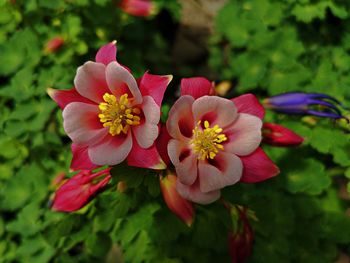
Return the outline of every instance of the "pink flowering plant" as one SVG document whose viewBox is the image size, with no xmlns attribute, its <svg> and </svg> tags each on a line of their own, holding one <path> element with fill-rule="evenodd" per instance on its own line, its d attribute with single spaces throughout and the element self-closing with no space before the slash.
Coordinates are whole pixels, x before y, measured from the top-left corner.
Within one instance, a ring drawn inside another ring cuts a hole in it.
<svg viewBox="0 0 350 263">
<path fill-rule="evenodd" d="M 228 210 L 234 227 L 229 229 L 228 236 L 229 251 L 233 262 L 245 262 L 251 254 L 254 238 L 253 228 L 249 224 L 246 207 L 230 203 L 222 193 L 235 191 L 235 184 L 253 184 L 262 182 L 278 175 L 280 171 L 278 167 L 262 148 L 263 143 L 281 147 L 294 147 L 302 144 L 304 138 L 291 130 L 276 123 L 264 122 L 265 108 L 254 94 L 248 93 L 232 98 L 221 97 L 217 95 L 215 83 L 203 77 L 181 78 L 179 96 L 173 104 L 166 104 L 170 111 L 163 111 L 163 97 L 173 77 L 172 75 L 155 75 L 146 71 L 140 78 L 136 78 L 130 69 L 116 60 L 117 48 L 115 40 L 101 47 L 96 54 L 95 61 L 89 61 L 78 67 L 74 80 L 74 87 L 69 90 L 48 89 L 48 93 L 62 110 L 64 132 L 70 137 L 72 157 L 70 168 L 74 173 L 70 178 L 66 179 L 60 174 L 58 183 L 54 183 L 55 193 L 51 199 L 51 210 L 62 212 L 74 212 L 83 208 L 98 195 L 107 192 L 126 197 L 128 192 L 133 191 L 141 192 L 140 183 L 144 180 L 152 197 L 161 193 L 164 201 L 169 210 L 190 228 L 196 223 L 196 209 L 214 203 L 221 205 L 224 212 Z M 284 107 L 291 109 L 294 105 L 295 95 L 290 102 L 288 95 L 281 95 Z M 269 109 L 280 97 L 263 100 Z M 325 105 L 334 110 L 334 106 L 330 106 L 327 101 Z M 239 231 L 236 224 L 243 225 Z M 144 196 L 144 201 L 151 197 Z M 298 96 L 309 96 L 298 93 Z"/>
<path fill-rule="evenodd" d="M 101 166 L 116 167 L 122 163 L 136 167 L 156 170 L 161 177 L 165 169 L 175 171 L 175 175 L 165 174 L 160 184 L 164 198 L 170 209 L 188 224 L 192 224 L 194 212 L 191 203 L 207 204 L 217 201 L 220 197 L 220 190 L 239 182 L 254 183 L 268 179 L 278 174 L 279 170 L 259 146 L 262 140 L 262 129 L 264 114 L 264 108 L 253 94 L 247 94 L 231 99 L 223 98 L 215 95 L 214 84 L 205 78 L 197 77 L 181 79 L 180 97 L 171 108 L 165 125 L 160 125 L 161 105 L 165 90 L 172 79 L 171 75 L 162 76 L 145 73 L 140 79 L 135 79 L 130 69 L 116 61 L 117 46 L 115 41 L 101 47 L 96 55 L 95 61 L 88 61 L 78 68 L 74 81 L 74 88 L 67 90 L 48 90 L 49 94 L 63 110 L 63 128 L 72 141 L 72 157 L 71 170 L 82 170 L 66 182 L 57 191 L 53 203 L 53 209 L 61 211 L 73 211 L 81 208 L 110 181 L 109 168 L 106 177 L 95 185 L 89 183 L 95 176 L 92 170 Z M 74 196 L 74 204 L 70 204 L 70 196 Z"/>
</svg>

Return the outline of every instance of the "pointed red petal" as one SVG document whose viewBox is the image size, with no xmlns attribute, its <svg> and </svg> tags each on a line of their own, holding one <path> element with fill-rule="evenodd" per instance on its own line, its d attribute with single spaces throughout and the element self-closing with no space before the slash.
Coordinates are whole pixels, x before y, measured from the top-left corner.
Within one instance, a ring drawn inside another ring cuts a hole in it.
<svg viewBox="0 0 350 263">
<path fill-rule="evenodd" d="M 240 157 L 243 164 L 243 174 L 240 181 L 246 183 L 254 183 L 263 181 L 275 176 L 279 173 L 279 169 L 265 153 L 261 148 L 257 148 L 257 150 L 251 154 L 247 156 L 242 156 Z"/>
<path fill-rule="evenodd" d="M 50 88 L 48 88 L 47 91 L 48 95 L 56 102 L 61 109 L 64 109 L 66 105 L 72 102 L 82 102 L 92 104 L 94 103 L 90 100 L 82 96 L 77 92 L 75 88 L 73 88 L 69 90 L 58 90 Z"/>
<path fill-rule="evenodd" d="M 247 113 L 256 116 L 261 119 L 263 119 L 265 114 L 265 111 L 263 106 L 253 94 L 245 94 L 238 97 L 231 99 L 235 104 L 237 108 L 239 113 Z"/>
<path fill-rule="evenodd" d="M 95 58 L 95 61 L 107 65 L 111 62 L 116 61 L 116 54 L 117 52 L 116 41 L 113 41 L 101 47 L 98 51 Z"/>
<path fill-rule="evenodd" d="M 170 164 L 170 160 L 167 149 L 168 143 L 171 138 L 167 130 L 166 125 L 162 125 L 160 129 L 160 133 L 155 143 L 156 143 L 157 150 L 165 164 L 168 165 Z"/>
<path fill-rule="evenodd" d="M 127 161 L 128 165 L 143 168 L 147 168 L 151 169 L 160 170 L 166 169 L 166 165 L 160 156 L 155 145 L 154 143 L 151 147 L 150 147 L 146 149 L 141 148 L 138 144 L 136 140 L 134 138 L 132 148 L 127 158 Z"/>
<path fill-rule="evenodd" d="M 98 166 L 92 163 L 89 157 L 88 152 L 88 147 L 79 145 L 73 143 L 71 146 L 72 153 L 73 155 L 70 167 L 73 170 L 91 170 L 97 168 Z"/>
<path fill-rule="evenodd" d="M 208 95 L 212 95 L 214 92 L 213 84 L 210 81 L 203 77 L 195 77 L 191 78 L 183 78 L 181 81 L 181 96 L 185 95 L 189 95 L 196 99 L 203 96 Z"/>
<path fill-rule="evenodd" d="M 165 91 L 168 85 L 171 81 L 173 77 L 172 75 L 162 75 L 164 76 L 157 75 L 153 75 L 146 72 L 141 78 L 139 81 L 139 86 L 141 93 L 143 96 L 147 96 L 147 95 L 151 96 L 158 105 L 161 106 L 161 105 Z"/>
</svg>

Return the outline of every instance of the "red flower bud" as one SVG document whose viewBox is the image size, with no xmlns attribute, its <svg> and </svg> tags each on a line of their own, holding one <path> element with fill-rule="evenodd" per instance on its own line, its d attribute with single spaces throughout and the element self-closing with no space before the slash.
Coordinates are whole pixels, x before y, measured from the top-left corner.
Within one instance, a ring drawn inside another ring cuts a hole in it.
<svg viewBox="0 0 350 263">
<path fill-rule="evenodd" d="M 229 232 L 228 237 L 229 253 L 231 257 L 233 263 L 245 263 L 248 259 L 252 252 L 253 243 L 254 239 L 254 233 L 250 224 L 248 220 L 247 215 L 248 210 L 246 208 L 239 206 L 231 206 L 230 210 L 231 214 L 231 217 L 233 221 L 233 229 Z"/>
<path fill-rule="evenodd" d="M 47 53 L 53 53 L 59 50 L 64 43 L 65 42 L 63 38 L 59 36 L 58 36 L 49 40 L 46 44 L 44 50 Z"/>
<path fill-rule="evenodd" d="M 58 172 L 52 180 L 51 183 L 51 187 L 55 189 L 56 189 L 62 185 L 66 180 L 65 179 L 66 173 L 64 172 L 59 172 L 59 174 Z"/>
<path fill-rule="evenodd" d="M 297 146 L 301 144 L 304 140 L 304 138 L 295 133 L 289 129 L 280 125 L 279 125 L 272 123 L 264 123 L 263 126 L 263 142 L 276 146 Z"/>
<path fill-rule="evenodd" d="M 69 179 L 56 191 L 52 207 L 53 210 L 65 212 L 70 212 L 78 210 L 87 204 L 96 193 L 100 190 L 110 181 L 111 177 L 109 173 L 110 168 L 109 168 L 93 173 L 89 170 L 83 170 Z M 94 182 L 100 177 L 105 177 L 97 183 Z"/>
<path fill-rule="evenodd" d="M 126 13 L 133 16 L 147 17 L 153 14 L 155 10 L 155 7 L 151 0 L 122 0 L 119 5 L 120 8 Z"/>
<path fill-rule="evenodd" d="M 190 227 L 192 225 L 194 217 L 194 209 L 192 203 L 180 196 L 176 189 L 176 182 L 177 178 L 175 174 L 172 174 L 169 170 L 166 176 L 160 176 L 160 186 L 163 196 L 165 202 L 170 210 L 176 215 Z"/>
</svg>

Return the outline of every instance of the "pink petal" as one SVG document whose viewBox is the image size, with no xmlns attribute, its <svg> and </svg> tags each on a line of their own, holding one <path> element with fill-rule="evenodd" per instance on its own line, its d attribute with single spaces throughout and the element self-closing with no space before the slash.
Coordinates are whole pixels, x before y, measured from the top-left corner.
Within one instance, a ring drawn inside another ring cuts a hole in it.
<svg viewBox="0 0 350 263">
<path fill-rule="evenodd" d="M 233 154 L 224 152 L 220 152 L 214 159 L 209 162 L 199 162 L 198 166 L 199 172 L 200 190 L 205 193 L 210 192 L 215 190 L 219 190 L 225 186 L 232 185 L 239 181 L 242 175 L 243 167 L 242 163 L 239 157 Z"/>
<path fill-rule="evenodd" d="M 130 132 L 125 136 L 119 135 L 115 136 L 107 135 L 102 142 L 89 147 L 88 152 L 90 158 L 92 162 L 98 165 L 116 165 L 124 161 L 130 152 L 132 147 L 132 136 Z"/>
<path fill-rule="evenodd" d="M 192 131 L 195 127 L 195 123 L 192 114 L 192 105 L 194 101 L 193 97 L 187 95 L 179 98 L 174 104 L 171 108 L 169 112 L 169 116 L 166 124 L 168 132 L 169 132 L 170 136 L 177 139 L 184 140 L 192 137 Z"/>
<path fill-rule="evenodd" d="M 97 105 L 83 103 L 81 102 L 72 102 L 67 105 L 63 111 L 63 123 L 64 129 L 73 142 L 79 144 L 91 144 L 96 143 L 104 137 L 108 133 L 107 129 L 103 127 L 98 117 L 99 109 Z"/>
<path fill-rule="evenodd" d="M 213 202 L 219 199 L 220 197 L 220 190 L 217 190 L 210 192 L 205 193 L 201 192 L 199 185 L 199 180 L 198 180 L 193 184 L 190 186 L 181 183 L 180 180 L 177 180 L 176 185 L 176 189 L 181 196 L 186 199 L 196 203 L 203 204 L 208 204 Z"/>
<path fill-rule="evenodd" d="M 103 64 L 107 65 L 111 62 L 116 61 L 116 54 L 117 52 L 116 41 L 113 41 L 101 47 L 98 51 L 95 58 L 95 61 L 99 63 L 103 63 Z"/>
<path fill-rule="evenodd" d="M 198 160 L 196 156 L 191 151 L 186 144 L 174 139 L 171 139 L 168 144 L 168 153 L 171 161 L 175 167 L 178 179 L 182 184 L 190 185 L 194 183 L 197 177 L 197 164 Z"/>
<path fill-rule="evenodd" d="M 140 80 L 139 85 L 142 96 L 147 96 L 147 95 L 151 96 L 158 105 L 160 108 L 164 94 L 164 93 L 168 85 L 171 81 L 173 77 L 172 75 L 167 75 L 163 76 L 157 75 L 148 74 L 148 72 L 146 72 Z"/>
<path fill-rule="evenodd" d="M 237 108 L 239 113 L 247 113 L 255 116 L 261 119 L 263 119 L 265 114 L 265 111 L 263 106 L 253 94 L 245 94 L 238 97 L 232 99 Z"/>
<path fill-rule="evenodd" d="M 76 74 L 74 81 L 75 87 L 78 93 L 83 96 L 97 103 L 103 102 L 103 95 L 106 93 L 110 93 L 105 78 L 105 73 L 106 65 L 89 61 L 84 64 L 84 65 L 79 67 Z"/>
<path fill-rule="evenodd" d="M 134 99 L 133 105 L 140 104 L 142 103 L 142 97 L 136 81 L 135 79 L 129 71 L 121 65 L 115 61 L 107 65 L 106 70 L 106 78 L 109 88 L 114 95 L 120 96 L 126 93 L 130 93 Z"/>
<path fill-rule="evenodd" d="M 154 144 L 154 142 L 158 136 L 159 132 L 158 124 L 160 119 L 160 108 L 155 102 L 152 97 L 148 96 L 143 97 L 143 102 L 141 106 L 145 119 L 145 121 L 139 125 L 132 127 L 132 130 L 139 145 L 143 148 L 147 148 Z"/>
<path fill-rule="evenodd" d="M 214 126 L 216 123 L 220 128 L 224 128 L 228 126 L 236 120 L 237 116 L 237 109 L 232 101 L 228 100 L 229 99 L 222 98 L 215 96 L 204 96 L 194 101 L 192 107 L 193 115 L 196 122 L 200 121 L 204 122 L 206 119 L 210 124 L 210 126 Z"/>
<path fill-rule="evenodd" d="M 206 95 L 212 95 L 214 90 L 213 85 L 210 81 L 203 77 L 194 77 L 192 78 L 183 78 L 181 81 L 181 96 L 185 95 L 189 95 L 196 99 Z"/>
<path fill-rule="evenodd" d="M 255 152 L 248 156 L 241 157 L 243 164 L 243 173 L 242 177 L 240 181 L 246 183 L 254 183 L 263 181 L 275 176 L 279 173 L 279 169 L 265 153 L 261 148 L 257 148 Z"/>
<path fill-rule="evenodd" d="M 92 170 L 98 167 L 98 166 L 92 163 L 88 155 L 88 146 L 84 146 L 75 144 L 73 143 L 71 146 L 71 148 L 73 156 L 70 167 L 73 170 Z"/>
<path fill-rule="evenodd" d="M 147 149 L 144 149 L 139 146 L 136 141 L 134 141 L 132 147 L 131 151 L 127 158 L 127 161 L 128 165 L 138 167 L 151 169 L 160 170 L 166 169 L 166 165 L 159 154 L 155 145 L 153 145 Z"/>
<path fill-rule="evenodd" d="M 81 102 L 95 104 L 92 101 L 82 96 L 77 92 L 75 88 L 73 88 L 69 90 L 58 90 L 50 88 L 48 88 L 47 91 L 48 95 L 56 102 L 61 109 L 64 109 L 66 105 L 72 102 Z"/>
<path fill-rule="evenodd" d="M 255 116 L 248 114 L 243 113 L 239 113 L 236 121 L 232 125 L 232 126 L 227 128 L 224 132 L 228 139 L 224 144 L 224 149 L 226 152 L 230 152 L 238 155 L 243 156 L 251 154 L 253 151 L 257 149 L 261 142 L 262 138 L 261 131 L 262 123 L 261 119 L 260 119 Z"/>
</svg>

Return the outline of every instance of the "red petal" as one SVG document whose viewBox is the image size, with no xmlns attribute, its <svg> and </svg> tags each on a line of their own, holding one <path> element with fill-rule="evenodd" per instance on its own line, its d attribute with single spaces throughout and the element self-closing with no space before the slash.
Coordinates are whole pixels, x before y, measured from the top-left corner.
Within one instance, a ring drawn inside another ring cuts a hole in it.
<svg viewBox="0 0 350 263">
<path fill-rule="evenodd" d="M 189 95 L 196 99 L 203 96 L 208 95 L 212 95 L 214 92 L 213 83 L 210 82 L 210 81 L 203 77 L 194 77 L 192 78 L 183 78 L 181 81 L 181 96 L 185 95 Z"/>
<path fill-rule="evenodd" d="M 91 170 L 97 168 L 98 166 L 92 163 L 88 155 L 88 147 L 79 145 L 73 143 L 71 146 L 71 148 L 73 156 L 70 167 L 73 170 Z"/>
<path fill-rule="evenodd" d="M 82 96 L 77 92 L 75 88 L 73 88 L 69 90 L 58 90 L 50 88 L 48 88 L 47 91 L 48 95 L 56 102 L 61 109 L 64 109 L 66 105 L 72 102 L 82 102 L 91 104 L 95 104 L 92 101 Z"/>
<path fill-rule="evenodd" d="M 114 61 L 116 61 L 116 54 L 117 52 L 116 41 L 113 41 L 101 47 L 98 51 L 95 58 L 95 61 L 107 65 L 111 62 Z"/>
<path fill-rule="evenodd" d="M 263 142 L 269 144 L 276 146 L 285 146 L 283 147 L 292 146 L 297 146 L 301 144 L 304 140 L 304 138 L 295 133 L 291 130 L 283 126 L 272 123 L 264 123 L 263 126 Z"/>
<path fill-rule="evenodd" d="M 231 99 L 235 104 L 237 108 L 239 113 L 247 113 L 256 116 L 261 119 L 263 119 L 265 114 L 265 111 L 263 106 L 253 94 L 245 94 L 238 97 Z"/>
<path fill-rule="evenodd" d="M 127 157 L 127 161 L 128 165 L 142 168 L 146 168 L 158 170 L 166 169 L 166 165 L 159 154 L 155 145 L 154 143 L 150 148 L 144 149 L 140 147 L 135 139 L 133 139 L 133 145 L 131 151 Z"/>
<path fill-rule="evenodd" d="M 147 96 L 147 95 L 151 96 L 160 107 L 163 99 L 164 93 L 168 85 L 171 81 L 173 77 L 172 75 L 162 75 L 164 76 L 157 75 L 153 75 L 146 72 L 141 78 L 139 81 L 139 86 L 141 93 L 143 96 Z"/>
<path fill-rule="evenodd" d="M 168 165 L 170 164 L 170 159 L 167 151 L 167 147 L 168 143 L 171 138 L 171 137 L 169 134 L 165 125 L 162 125 L 160 129 L 160 133 L 158 138 L 156 141 L 156 145 L 158 152 L 160 155 L 165 164 Z"/>
<path fill-rule="evenodd" d="M 263 181 L 275 176 L 279 173 L 279 169 L 265 153 L 261 148 L 259 148 L 250 155 L 246 156 L 242 156 L 240 157 L 243 163 L 243 174 L 240 181 L 246 183 L 254 183 Z"/>
<path fill-rule="evenodd" d="M 160 186 L 163 196 L 165 202 L 170 210 L 189 226 L 191 226 L 193 222 L 194 216 L 194 211 L 192 203 L 180 196 L 176 189 L 176 183 L 177 177 L 173 174 L 168 174 L 165 176 L 160 176 Z"/>
</svg>

